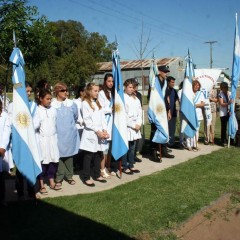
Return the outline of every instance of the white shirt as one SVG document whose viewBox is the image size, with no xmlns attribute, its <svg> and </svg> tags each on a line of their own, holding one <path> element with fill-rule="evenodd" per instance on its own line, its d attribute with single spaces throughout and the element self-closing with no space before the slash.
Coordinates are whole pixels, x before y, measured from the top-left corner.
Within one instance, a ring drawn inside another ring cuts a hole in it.
<svg viewBox="0 0 240 240">
<path fill-rule="evenodd" d="M 228 106 L 221 106 L 221 104 L 219 104 L 219 116 L 222 117 L 227 115 L 228 111 Z M 227 92 L 228 100 L 225 95 L 221 90 L 218 97 L 223 99 L 223 103 L 225 103 L 229 102 L 231 94 L 229 91 Z"/>
<path fill-rule="evenodd" d="M 36 113 L 37 118 L 38 116 L 39 122 L 39 127 L 38 132 L 39 136 L 40 150 L 43 164 L 48 164 L 51 162 L 59 162 L 59 153 L 57 140 L 56 121 L 57 112 L 55 108 L 51 107 L 50 108 L 46 108 L 42 106 L 38 106 Z"/>
<path fill-rule="evenodd" d="M 128 141 L 131 141 L 136 140 L 141 138 L 141 132 L 134 129 L 136 125 L 142 126 L 142 111 L 141 104 L 138 98 L 133 96 L 134 95 L 130 96 L 128 94 L 124 93 L 124 98 L 126 111 L 127 117 L 127 125 L 128 137 Z"/>
<path fill-rule="evenodd" d="M 109 139 L 107 140 L 111 140 L 112 128 L 113 123 L 112 106 L 113 105 L 111 101 L 111 92 L 109 92 L 110 96 L 110 100 L 107 98 L 103 90 L 99 91 L 98 100 L 103 109 L 103 113 L 104 112 L 107 125 L 107 131 L 109 135 Z"/>
<path fill-rule="evenodd" d="M 83 101 L 82 104 L 82 111 L 83 115 L 84 127 L 80 144 L 80 149 L 85 150 L 91 152 L 103 151 L 104 149 L 105 141 L 103 141 L 97 136 L 96 132 L 106 130 L 107 132 L 107 127 L 105 117 L 103 110 L 104 109 L 99 109 L 96 103 L 97 102 L 92 101 L 92 105 L 94 106 L 94 109 L 92 109 L 87 101 Z"/>
<path fill-rule="evenodd" d="M 78 110 L 78 119 L 76 125 L 77 129 L 82 129 L 84 128 L 83 124 L 82 109 L 82 102 L 81 98 L 77 98 L 79 99 L 73 99 L 74 103 L 76 103 Z"/>
</svg>

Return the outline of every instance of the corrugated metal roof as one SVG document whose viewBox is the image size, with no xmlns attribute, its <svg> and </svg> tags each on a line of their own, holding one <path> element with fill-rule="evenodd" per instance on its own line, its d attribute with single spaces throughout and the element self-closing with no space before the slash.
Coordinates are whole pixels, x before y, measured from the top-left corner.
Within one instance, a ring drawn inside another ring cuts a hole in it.
<svg viewBox="0 0 240 240">
<path fill-rule="evenodd" d="M 144 59 L 142 62 L 142 67 L 141 64 L 141 60 L 138 60 L 120 61 L 121 68 L 122 70 L 127 69 L 141 69 L 141 67 L 145 68 L 149 68 L 151 64 L 152 60 L 153 59 Z M 178 57 L 173 57 L 171 58 L 161 58 L 155 59 L 157 66 L 163 65 L 167 65 L 176 60 L 180 58 Z M 102 63 L 98 63 L 99 68 L 98 71 L 111 71 L 112 69 L 112 62 L 100 62 Z"/>
</svg>

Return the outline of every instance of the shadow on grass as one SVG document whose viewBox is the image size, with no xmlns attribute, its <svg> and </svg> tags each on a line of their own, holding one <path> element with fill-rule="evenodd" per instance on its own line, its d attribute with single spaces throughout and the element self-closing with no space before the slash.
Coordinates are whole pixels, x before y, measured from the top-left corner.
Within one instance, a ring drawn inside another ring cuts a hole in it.
<svg viewBox="0 0 240 240">
<path fill-rule="evenodd" d="M 82 216 L 77 215 L 66 210 L 47 203 L 43 201 L 38 201 L 36 206 L 35 201 L 26 201 L 22 202 L 11 202 L 7 208 L 0 209 L 1 213 L 0 221 L 1 231 L 1 239 L 10 239 L 8 240 L 23 239 L 25 240 L 32 239 L 36 240 L 45 239 L 57 240 L 62 239 L 66 240 L 81 239 L 105 239 L 128 240 L 134 239 L 105 225 Z"/>
</svg>

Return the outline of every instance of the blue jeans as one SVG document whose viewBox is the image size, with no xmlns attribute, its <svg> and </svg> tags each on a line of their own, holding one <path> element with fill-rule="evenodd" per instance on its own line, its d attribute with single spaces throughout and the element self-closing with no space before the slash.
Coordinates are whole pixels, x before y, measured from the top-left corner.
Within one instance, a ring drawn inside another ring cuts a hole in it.
<svg viewBox="0 0 240 240">
<path fill-rule="evenodd" d="M 122 160 L 122 164 L 123 170 L 125 170 L 129 168 L 133 168 L 134 166 L 135 154 L 136 140 L 132 141 L 130 141 L 128 142 L 129 148 L 128 152 L 123 156 Z"/>
</svg>

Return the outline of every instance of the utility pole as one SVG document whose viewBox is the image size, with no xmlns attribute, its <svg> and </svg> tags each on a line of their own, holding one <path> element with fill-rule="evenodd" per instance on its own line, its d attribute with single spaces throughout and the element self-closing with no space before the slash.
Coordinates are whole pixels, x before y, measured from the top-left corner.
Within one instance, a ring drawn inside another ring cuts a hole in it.
<svg viewBox="0 0 240 240">
<path fill-rule="evenodd" d="M 215 43 L 217 43 L 217 41 L 208 41 L 204 43 L 209 44 L 210 44 L 210 68 L 212 68 L 213 59 L 212 58 L 212 45 Z"/>
</svg>

